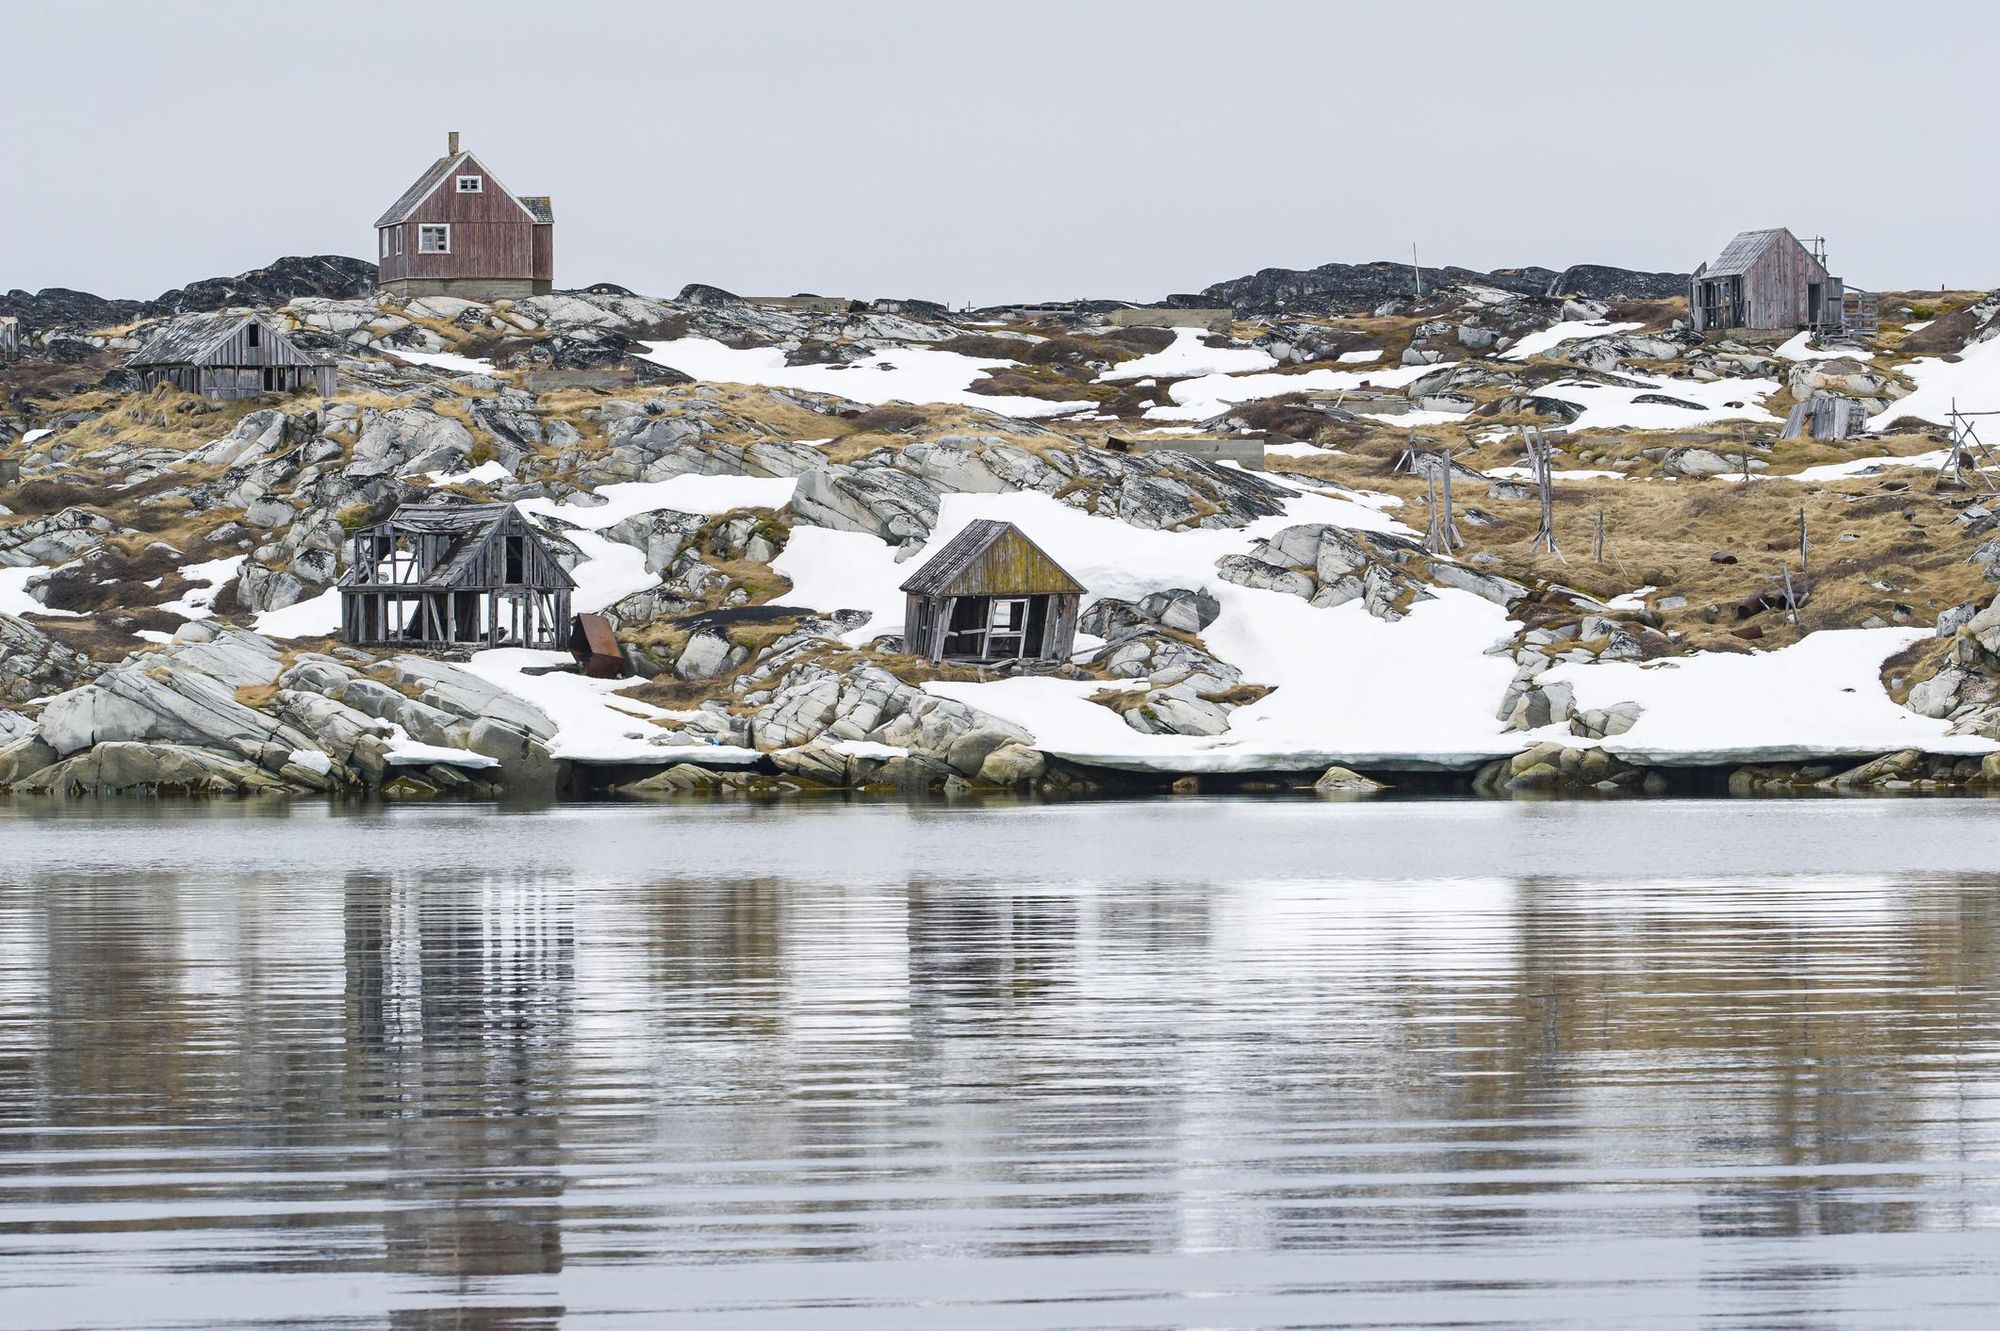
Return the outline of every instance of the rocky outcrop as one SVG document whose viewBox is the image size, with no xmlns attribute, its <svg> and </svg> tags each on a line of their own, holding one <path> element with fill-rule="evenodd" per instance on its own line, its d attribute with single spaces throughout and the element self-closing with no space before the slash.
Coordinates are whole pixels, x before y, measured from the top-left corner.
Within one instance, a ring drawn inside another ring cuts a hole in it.
<svg viewBox="0 0 2000 1331">
<path fill-rule="evenodd" d="M 1080 631 L 1109 639 L 1122 630 L 1157 626 L 1189 634 L 1200 634 L 1219 616 L 1221 609 L 1218 599 L 1206 590 L 1178 588 L 1150 594 L 1137 602 L 1108 597 L 1097 598 L 1083 613 L 1079 621 Z"/>
<path fill-rule="evenodd" d="M 932 695 L 868 664 L 842 673 L 818 664 L 802 663 L 789 669 L 768 700 L 750 717 L 750 740 L 786 770 L 810 774 L 828 783 L 852 786 L 941 786 L 950 779 L 1009 785 L 1039 776 L 1038 754 L 1031 758 L 1033 737 L 1022 729 L 956 701 Z"/>
<path fill-rule="evenodd" d="M 1309 270 L 1269 269 L 1206 287 L 1197 295 L 1169 297 L 1168 303 L 1186 308 L 1231 307 L 1240 318 L 1312 313 L 1326 315 L 1353 314 L 1373 310 L 1388 302 L 1408 300 L 1418 277 L 1407 262 L 1384 261 L 1364 264 L 1331 263 Z M 1688 278 L 1682 274 L 1638 272 L 1599 265 L 1581 265 L 1558 271 L 1541 268 L 1507 269 L 1485 272 L 1449 266 L 1421 269 L 1421 293 L 1426 296 L 1451 287 L 1483 286 L 1528 297 L 1580 296 L 1605 300 L 1660 299 L 1686 294 Z"/>
<path fill-rule="evenodd" d="M 1402 618 L 1414 603 L 1432 598 L 1432 585 L 1454 587 L 1506 607 L 1528 595 L 1526 587 L 1453 561 L 1431 556 L 1418 542 L 1390 534 L 1353 531 L 1328 524 L 1307 524 L 1287 528 L 1257 545 L 1250 554 L 1226 556 L 1218 564 L 1218 574 L 1224 581 L 1301 596 L 1317 607 L 1329 608 L 1360 599 L 1370 615 L 1389 621 Z"/>
<path fill-rule="evenodd" d="M 1142 733 L 1212 736 L 1228 730 L 1231 712 L 1246 699 L 1238 691 L 1243 682 L 1242 671 L 1210 654 L 1199 642 L 1148 624 L 1116 629 L 1105 645 L 1086 657 L 1083 663 L 1115 678 L 1146 681 L 1143 688 L 1111 691 L 1097 699 L 1119 713 L 1128 726 Z"/>
<path fill-rule="evenodd" d="M 1661 774 L 1630 764 L 1599 748 L 1576 749 L 1552 742 L 1535 746 L 1510 758 L 1498 759 L 1479 770 L 1473 781 L 1474 792 L 1486 795 L 1567 795 L 1633 793 L 1662 793 L 1667 785 Z"/>
<path fill-rule="evenodd" d="M 1132 455 L 1076 445 L 1031 447 L 999 436 L 947 435 L 932 443 L 878 451 L 851 463 L 830 465 L 802 476 L 791 506 L 798 522 L 872 534 L 911 549 L 929 536 L 945 492 L 1033 491 L 1048 494 L 1076 508 L 1152 530 L 1237 527 L 1281 513 L 1289 492 L 1252 474 L 1173 452 Z"/>
<path fill-rule="evenodd" d="M 251 763 L 199 748 L 173 744 L 106 742 L 74 757 L 52 764 L 12 784 L 13 791 L 26 794 L 50 794 L 71 797 L 137 795 L 186 797 L 264 795 L 295 793 L 298 789 Z"/>
<path fill-rule="evenodd" d="M 445 792 L 465 789 L 448 756 L 427 755 L 412 762 L 397 751 L 407 741 L 465 752 L 462 768 L 491 770 L 501 786 L 518 791 L 553 792 L 560 772 L 547 746 L 556 728 L 538 709 L 455 666 L 408 656 L 389 664 L 397 686 L 366 676 L 340 659 L 310 654 L 288 661 L 273 643 L 252 633 L 203 622 L 185 625 L 174 642 L 157 652 L 141 653 L 48 700 L 26 735 L 10 734 L 0 785 L 66 793 L 385 790 L 401 776 Z M 484 791 L 495 787 L 483 775 L 474 783 Z M 52 777 L 35 774 L 59 766 Z"/>
<path fill-rule="evenodd" d="M 229 278 L 212 278 L 169 291 L 149 303 L 148 314 L 166 315 L 240 307 L 275 308 L 301 297 L 355 300 L 373 291 L 377 276 L 376 264 L 341 255 L 285 256 L 264 267 Z"/>
<path fill-rule="evenodd" d="M 129 530 L 103 515 L 81 508 L 72 507 L 44 517 L 26 519 L 0 531 L 0 565 L 23 567 L 35 565 L 60 565 L 101 544 L 108 536 Z"/>
<path fill-rule="evenodd" d="M 1950 733 L 2000 739 L 2000 596 L 1996 596 L 1986 607 L 1962 606 L 1946 611 L 1938 620 L 1938 636 L 1950 639 L 1950 650 L 1928 677 L 1918 679 L 1909 689 L 1905 705 L 1920 716 L 1951 721 Z"/>
<path fill-rule="evenodd" d="M 1807 793 L 1875 793 L 1931 791 L 2000 785 L 2000 755 L 1989 755 L 1984 759 L 1907 750 L 1885 755 L 1845 768 L 1833 763 L 1747 765 L 1730 773 L 1729 790 L 1734 795 L 1777 795 Z"/>
<path fill-rule="evenodd" d="M 33 625 L 12 615 L 0 614 L 0 704 L 21 704 L 63 691 L 95 671 L 88 658 L 56 641 Z"/>
<path fill-rule="evenodd" d="M 1388 788 L 1386 785 L 1341 766 L 1336 765 L 1328 768 L 1313 784 L 1314 793 L 1324 798 L 1352 798 L 1371 795 Z"/>
</svg>

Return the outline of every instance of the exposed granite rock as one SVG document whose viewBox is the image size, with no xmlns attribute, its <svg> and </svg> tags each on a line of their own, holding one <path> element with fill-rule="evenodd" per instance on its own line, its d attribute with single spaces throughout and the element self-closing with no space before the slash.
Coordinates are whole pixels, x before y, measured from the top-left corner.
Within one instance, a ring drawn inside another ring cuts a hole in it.
<svg viewBox="0 0 2000 1331">
<path fill-rule="evenodd" d="M 0 614 L 0 704 L 28 702 L 66 689 L 96 672 L 88 657 L 57 642 L 33 624 L 10 615 Z"/>
<path fill-rule="evenodd" d="M 1228 555 L 1218 562 L 1218 573 L 1225 581 L 1299 595 L 1322 609 L 1360 599 L 1370 615 L 1387 620 L 1401 619 L 1414 603 L 1431 598 L 1429 583 L 1455 587 L 1506 607 L 1528 595 L 1521 584 L 1428 554 L 1418 542 L 1394 535 L 1350 530 L 1322 523 L 1289 527 L 1257 545 L 1249 555 Z"/>
</svg>

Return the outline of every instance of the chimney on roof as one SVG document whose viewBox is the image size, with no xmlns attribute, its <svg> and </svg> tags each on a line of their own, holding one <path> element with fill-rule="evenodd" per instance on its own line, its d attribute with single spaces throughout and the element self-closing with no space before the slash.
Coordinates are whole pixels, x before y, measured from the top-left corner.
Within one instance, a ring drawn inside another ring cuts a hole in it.
<svg viewBox="0 0 2000 1331">
<path fill-rule="evenodd" d="M 459 131 L 449 131 L 448 136 L 448 156 L 455 157 L 459 154 Z"/>
</svg>

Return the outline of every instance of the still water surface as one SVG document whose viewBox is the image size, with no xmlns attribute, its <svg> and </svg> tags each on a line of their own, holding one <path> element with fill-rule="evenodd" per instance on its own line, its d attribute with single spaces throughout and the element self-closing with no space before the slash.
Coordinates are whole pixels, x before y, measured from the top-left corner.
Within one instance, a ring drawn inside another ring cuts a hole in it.
<svg viewBox="0 0 2000 1331">
<path fill-rule="evenodd" d="M 2000 805 L 1969 801 L 1321 804 L 1194 801 L 961 810 L 850 806 L 386 810 L 109 807 L 48 817 L 43 806 L 0 806 L 0 1327 L 786 1328 L 1709 1327 L 1993 1327 L 2000 1280 Z"/>
</svg>

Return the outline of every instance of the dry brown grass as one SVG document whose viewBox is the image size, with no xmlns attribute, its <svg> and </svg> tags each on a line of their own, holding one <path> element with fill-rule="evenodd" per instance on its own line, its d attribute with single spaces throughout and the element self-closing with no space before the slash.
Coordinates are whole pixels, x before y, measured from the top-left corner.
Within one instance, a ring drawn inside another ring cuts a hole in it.
<svg viewBox="0 0 2000 1331">
<path fill-rule="evenodd" d="M 238 686 L 235 691 L 236 701 L 246 706 L 260 710 L 268 707 L 274 703 L 280 690 L 276 682 L 258 685 L 248 685 Z"/>
<path fill-rule="evenodd" d="M 1976 565 L 1965 562 L 1981 539 L 1954 522 L 1962 495 L 1935 492 L 1923 470 L 1899 470 L 1877 477 L 1813 484 L 1784 481 L 1678 480 L 1638 475 L 1628 479 L 1561 482 L 1557 485 L 1556 533 L 1564 558 L 1533 554 L 1526 547 L 1537 521 L 1537 501 L 1493 499 L 1477 486 L 1460 483 L 1453 496 L 1460 510 L 1475 506 L 1504 524 L 1486 529 L 1459 522 L 1468 543 L 1460 558 L 1486 553 L 1502 561 L 1495 570 L 1530 585 L 1553 580 L 1603 598 L 1650 584 L 1660 589 L 1650 599 L 1681 595 L 1688 606 L 1659 615 L 1662 625 L 1693 646 L 1738 647 L 1736 605 L 1770 587 L 1787 560 L 1798 577 L 1797 524 L 1803 506 L 1812 543 L 1812 594 L 1801 614 L 1804 630 L 1858 626 L 1873 616 L 1889 622 L 1928 623 L 1948 607 L 1993 595 Z M 1302 459 L 1298 472 L 1396 494 L 1406 501 L 1395 516 L 1421 531 L 1427 518 L 1421 479 L 1391 472 L 1380 456 Z M 1780 446 L 1775 455 L 1785 470 L 1853 451 L 1804 441 Z M 1767 612 L 1753 619 L 1765 632 L 1760 647 L 1780 646 L 1798 637 L 1786 616 Z M 1867 441 L 1861 448 L 1906 454 L 1937 446 L 1914 435 Z M 1592 521 L 1601 509 L 1607 525 L 1607 559 L 1601 567 L 1590 560 Z M 1519 461 L 1517 454 L 1468 457 L 1475 467 Z M 1734 565 L 1711 562 L 1717 552 L 1735 555 Z"/>
</svg>

